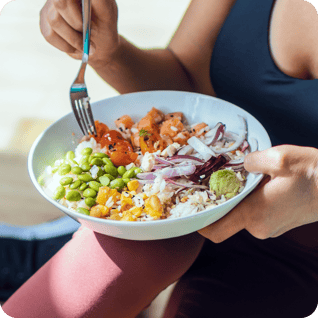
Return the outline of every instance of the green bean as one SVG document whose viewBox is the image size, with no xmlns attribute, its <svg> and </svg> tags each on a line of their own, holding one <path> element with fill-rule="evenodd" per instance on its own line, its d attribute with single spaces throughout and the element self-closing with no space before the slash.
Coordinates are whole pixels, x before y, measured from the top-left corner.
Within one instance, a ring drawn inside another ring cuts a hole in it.
<svg viewBox="0 0 318 318">
<path fill-rule="evenodd" d="M 75 153 L 72 151 L 68 151 L 66 154 L 66 159 L 71 159 L 71 160 L 75 158 Z"/>
<path fill-rule="evenodd" d="M 110 182 L 110 179 L 105 175 L 100 177 L 99 178 L 99 182 L 104 186 L 108 186 Z"/>
<path fill-rule="evenodd" d="M 112 162 L 109 158 L 105 157 L 107 158 L 104 158 L 102 159 L 105 165 L 111 164 L 110 165 L 114 166 Z"/>
<path fill-rule="evenodd" d="M 90 181 L 89 183 L 89 187 L 97 192 L 99 191 L 99 189 L 102 185 L 101 183 L 94 181 Z"/>
<path fill-rule="evenodd" d="M 110 174 L 116 178 L 118 176 L 118 172 L 116 168 L 113 166 L 109 164 L 107 165 L 106 166 L 105 164 L 104 169 L 107 174 Z"/>
<path fill-rule="evenodd" d="M 81 154 L 84 155 L 91 155 L 91 154 L 93 151 L 93 149 L 89 147 L 82 149 Z"/>
<path fill-rule="evenodd" d="M 68 164 L 64 164 L 60 166 L 58 170 L 59 174 L 60 175 L 64 175 L 70 172 L 71 170 L 71 166 Z"/>
<path fill-rule="evenodd" d="M 120 190 L 125 187 L 125 182 L 122 180 L 124 179 L 118 178 L 110 182 L 110 186 L 108 186 L 112 189 L 116 189 Z"/>
<path fill-rule="evenodd" d="M 90 213 L 88 209 L 80 207 L 78 207 L 76 211 L 79 213 L 86 215 L 90 215 Z"/>
<path fill-rule="evenodd" d="M 62 177 L 64 178 L 60 179 L 60 184 L 63 186 L 71 184 L 73 182 L 73 178 L 71 177 Z"/>
<path fill-rule="evenodd" d="M 88 189 L 88 184 L 84 183 L 82 183 L 79 188 L 80 191 L 84 191 L 87 187 Z"/>
<path fill-rule="evenodd" d="M 91 197 L 87 197 L 86 199 L 85 197 L 85 204 L 90 207 L 94 206 L 96 203 L 95 199 Z"/>
<path fill-rule="evenodd" d="M 90 170 L 91 168 L 91 166 L 87 163 L 82 164 L 80 167 L 82 170 L 82 171 L 86 172 Z"/>
<path fill-rule="evenodd" d="M 127 185 L 130 180 L 129 178 L 123 178 L 124 183 Z"/>
<path fill-rule="evenodd" d="M 127 171 L 125 167 L 123 166 L 119 166 L 117 169 L 118 172 L 122 177 L 126 171 Z"/>
<path fill-rule="evenodd" d="M 92 198 L 96 197 L 97 193 L 96 191 L 90 188 L 88 188 L 84 190 L 83 195 L 85 197 L 94 197 Z"/>
<path fill-rule="evenodd" d="M 69 187 L 69 188 L 75 190 L 73 189 L 77 189 L 81 184 L 81 181 L 79 180 L 77 180 L 73 182 Z"/>
<path fill-rule="evenodd" d="M 95 158 L 108 158 L 108 155 L 104 153 L 95 153 L 91 155 Z"/>
<path fill-rule="evenodd" d="M 81 199 L 81 195 L 80 192 L 79 192 L 76 190 L 72 190 L 70 191 L 65 195 L 67 196 L 65 196 L 68 201 L 79 201 Z"/>
<path fill-rule="evenodd" d="M 86 173 L 84 174 L 78 175 L 78 179 L 84 182 L 94 181 L 92 180 L 94 180 L 92 176 L 90 174 Z"/>
<path fill-rule="evenodd" d="M 102 166 L 103 164 L 103 163 L 102 159 L 98 158 L 91 157 L 93 158 L 90 163 L 91 165 Z"/>
<path fill-rule="evenodd" d="M 53 197 L 54 200 L 58 200 L 63 198 L 66 192 L 65 188 L 61 185 L 59 186 L 58 186 L 54 192 Z"/>
<path fill-rule="evenodd" d="M 81 168 L 78 166 L 74 166 L 73 168 L 72 166 L 71 172 L 72 174 L 79 175 L 83 172 L 82 168 Z"/>
</svg>

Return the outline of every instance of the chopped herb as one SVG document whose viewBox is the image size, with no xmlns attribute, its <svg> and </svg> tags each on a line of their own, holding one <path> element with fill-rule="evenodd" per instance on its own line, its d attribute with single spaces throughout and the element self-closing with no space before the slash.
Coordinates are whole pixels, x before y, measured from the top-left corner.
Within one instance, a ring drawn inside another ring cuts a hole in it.
<svg viewBox="0 0 318 318">
<path fill-rule="evenodd" d="M 150 136 L 151 135 L 147 130 L 143 129 L 142 128 L 139 132 L 139 136 L 143 137 L 146 136 Z"/>
</svg>

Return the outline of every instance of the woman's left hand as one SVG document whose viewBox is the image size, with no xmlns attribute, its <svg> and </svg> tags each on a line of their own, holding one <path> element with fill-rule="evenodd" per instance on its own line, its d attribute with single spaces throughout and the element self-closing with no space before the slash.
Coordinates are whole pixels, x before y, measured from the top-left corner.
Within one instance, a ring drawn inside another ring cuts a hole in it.
<svg viewBox="0 0 318 318">
<path fill-rule="evenodd" d="M 205 237 L 216 243 L 222 242 L 243 229 L 245 229 L 256 238 L 263 239 L 272 237 L 276 237 L 292 229 L 305 224 L 316 222 L 318 219 L 318 149 L 306 147 L 287 145 L 282 145 L 262 151 L 251 153 L 245 157 L 244 165 L 246 170 L 253 173 L 262 173 L 267 175 L 256 189 L 228 214 L 218 221 L 200 230 L 199 233 Z"/>
</svg>

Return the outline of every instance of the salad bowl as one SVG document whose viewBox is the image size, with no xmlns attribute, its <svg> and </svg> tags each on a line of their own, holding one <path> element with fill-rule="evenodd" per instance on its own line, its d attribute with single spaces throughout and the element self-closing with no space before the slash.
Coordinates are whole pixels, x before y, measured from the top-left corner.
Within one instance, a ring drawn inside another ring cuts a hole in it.
<svg viewBox="0 0 318 318">
<path fill-rule="evenodd" d="M 133 240 L 150 240 L 163 239 L 181 236 L 194 232 L 215 222 L 228 213 L 250 193 L 259 183 L 264 178 L 262 174 L 248 173 L 243 191 L 220 205 L 213 207 L 189 216 L 144 222 L 119 221 L 97 218 L 75 212 L 67 208 L 51 198 L 43 189 L 37 180 L 47 166 L 52 164 L 70 150 L 74 150 L 83 136 L 74 116 L 73 113 L 69 113 L 48 127 L 35 141 L 28 156 L 28 171 L 33 184 L 43 197 L 67 215 L 91 230 L 114 237 Z M 96 102 L 91 104 L 95 119 L 106 124 L 111 128 L 115 128 L 114 121 L 123 115 L 128 113 L 135 122 L 140 119 L 153 107 L 159 109 L 165 113 L 182 112 L 189 123 L 205 122 L 212 128 L 219 122 L 225 123 L 227 131 L 239 132 L 241 123 L 238 117 L 242 116 L 246 121 L 248 130 L 247 141 L 254 145 L 256 139 L 258 148 L 250 151 L 263 150 L 271 147 L 270 138 L 261 123 L 249 113 L 237 106 L 223 100 L 213 97 L 195 93 L 172 91 L 150 91 L 119 95 Z"/>
</svg>

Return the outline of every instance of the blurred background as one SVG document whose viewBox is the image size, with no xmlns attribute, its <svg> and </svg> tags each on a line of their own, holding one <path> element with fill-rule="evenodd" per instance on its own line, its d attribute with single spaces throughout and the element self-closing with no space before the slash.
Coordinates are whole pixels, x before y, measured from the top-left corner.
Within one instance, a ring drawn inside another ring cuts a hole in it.
<svg viewBox="0 0 318 318">
<path fill-rule="evenodd" d="M 46 0 L 16 0 L 6 4 L 0 13 L 0 164 L 0 225 L 15 228 L 21 229 L 45 223 L 64 217 L 62 213 L 40 196 L 33 186 L 29 178 L 27 170 L 27 155 L 32 144 L 38 135 L 53 122 L 71 111 L 69 99 L 69 89 L 79 69 L 80 61 L 76 61 L 49 45 L 41 35 L 39 27 L 39 13 Z M 165 47 L 176 29 L 188 5 L 191 0 L 117 0 L 119 11 L 119 32 L 134 44 L 142 48 L 155 47 Z M 100 78 L 92 69 L 88 68 L 86 72 L 86 82 L 92 102 L 119 94 Z M 169 293 L 171 286 L 166 292 L 162 294 L 144 314 L 148 317 L 160 317 L 164 299 Z M 6 274 L 10 269 L 1 267 L 0 275 Z M 1 233 L 0 228 L 0 238 L 8 237 Z"/>
</svg>

